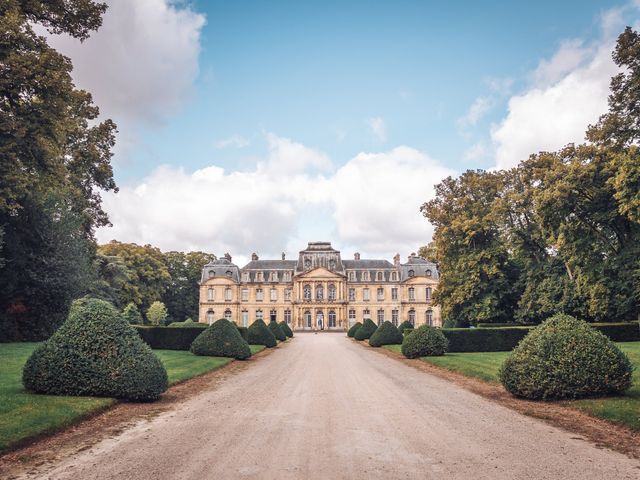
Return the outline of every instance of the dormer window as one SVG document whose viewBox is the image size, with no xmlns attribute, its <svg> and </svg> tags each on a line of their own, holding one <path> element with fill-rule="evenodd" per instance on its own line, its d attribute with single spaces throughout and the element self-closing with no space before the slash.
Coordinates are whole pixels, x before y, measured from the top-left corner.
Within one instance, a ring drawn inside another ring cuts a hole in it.
<svg viewBox="0 0 640 480">
<path fill-rule="evenodd" d="M 291 272 L 287 272 L 289 271 L 285 272 L 284 272 L 283 276 L 283 280 L 286 281 L 291 281 Z"/>
<path fill-rule="evenodd" d="M 429 269 L 427 269 L 425 273 L 426 277 L 431 277 L 432 275 L 432 271 Z"/>
<path fill-rule="evenodd" d="M 213 270 L 209 270 L 208 274 L 208 278 L 210 278 L 210 279 L 215 277 L 215 271 Z"/>
<path fill-rule="evenodd" d="M 414 269 L 413 271 L 412 269 L 408 271 L 408 277 L 414 277 L 415 274 Z"/>
<path fill-rule="evenodd" d="M 350 271 L 349 274 L 349 281 L 356 281 L 356 273 L 354 271 Z"/>
<path fill-rule="evenodd" d="M 383 281 L 383 272 L 379 272 L 381 271 L 377 272 L 376 276 L 376 280 L 379 281 Z"/>
<path fill-rule="evenodd" d="M 227 277 L 230 277 L 228 278 L 232 277 L 232 271 L 229 270 L 225 272 Z"/>
<path fill-rule="evenodd" d="M 248 272 L 244 272 L 242 275 L 242 281 L 244 282 L 248 282 L 250 280 L 250 276 Z"/>
<path fill-rule="evenodd" d="M 368 271 L 364 271 L 362 274 L 362 280 L 365 281 L 369 281 L 369 273 Z"/>
<path fill-rule="evenodd" d="M 258 282 L 262 282 L 263 280 L 263 272 L 257 272 L 256 275 L 256 281 Z"/>
<path fill-rule="evenodd" d="M 391 281 L 397 281 L 397 271 L 396 273 L 395 271 L 391 273 Z"/>
<path fill-rule="evenodd" d="M 271 272 L 270 277 L 270 281 L 272 282 L 276 282 L 278 281 L 278 277 L 277 272 Z"/>
</svg>

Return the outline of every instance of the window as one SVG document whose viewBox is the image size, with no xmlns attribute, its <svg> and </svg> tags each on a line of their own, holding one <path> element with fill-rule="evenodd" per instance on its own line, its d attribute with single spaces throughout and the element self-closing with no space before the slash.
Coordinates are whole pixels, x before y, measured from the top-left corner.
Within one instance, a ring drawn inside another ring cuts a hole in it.
<svg viewBox="0 0 640 480">
<path fill-rule="evenodd" d="M 391 291 L 391 296 L 392 300 L 398 300 L 398 288 L 392 288 Z"/>
<path fill-rule="evenodd" d="M 413 287 L 408 288 L 409 300 L 414 301 L 415 299 L 415 288 Z"/>
<path fill-rule="evenodd" d="M 286 288 L 284 291 L 284 297 L 285 301 L 291 301 L 291 295 L 292 291 L 290 288 Z"/>
<path fill-rule="evenodd" d="M 225 301 L 231 301 L 232 299 L 232 289 L 228 287 L 225 290 Z"/>
<path fill-rule="evenodd" d="M 250 278 L 250 276 L 249 272 L 243 272 L 242 277 L 242 281 L 245 282 L 249 282 Z"/>
<path fill-rule="evenodd" d="M 350 309 L 348 313 L 350 324 L 351 322 L 356 320 L 356 313 L 355 309 Z"/>
<path fill-rule="evenodd" d="M 414 270 L 409 270 L 408 273 L 408 277 L 414 277 L 415 273 Z"/>
<path fill-rule="evenodd" d="M 432 275 L 432 271 L 429 269 L 427 269 L 425 273 L 426 277 L 431 277 Z"/>
<path fill-rule="evenodd" d="M 213 270 L 209 270 L 208 274 L 208 278 L 214 278 L 215 276 L 215 271 Z"/>
<path fill-rule="evenodd" d="M 213 301 L 215 298 L 215 292 L 214 288 L 208 288 L 208 297 L 207 297 L 209 301 Z"/>
<path fill-rule="evenodd" d="M 356 292 L 355 288 L 349 288 L 349 301 L 355 301 L 356 299 Z"/>
<path fill-rule="evenodd" d="M 368 271 L 363 271 L 362 276 L 362 281 L 368 281 L 370 280 L 369 273 Z"/>
<path fill-rule="evenodd" d="M 383 309 L 379 309 L 377 312 L 377 315 L 378 325 L 382 324 L 384 321 L 384 311 Z"/>
<path fill-rule="evenodd" d="M 277 311 L 275 309 L 271 309 L 270 314 L 270 321 L 277 321 Z"/>
<path fill-rule="evenodd" d="M 430 287 L 426 287 L 426 300 L 429 301 L 431 300 L 432 296 L 432 288 Z"/>
<path fill-rule="evenodd" d="M 363 312 L 363 320 L 370 319 L 370 311 L 369 309 L 365 309 Z"/>
<path fill-rule="evenodd" d="M 335 270 L 336 263 L 335 259 L 330 259 L 329 262 L 329 270 L 331 270 L 331 271 Z"/>
<path fill-rule="evenodd" d="M 275 272 L 271 272 L 270 277 L 270 281 L 273 282 L 277 282 L 278 280 L 278 276 L 277 272 L 273 271 Z"/>
<path fill-rule="evenodd" d="M 349 274 L 349 281 L 356 281 L 356 273 L 354 271 L 350 271 Z"/>
<path fill-rule="evenodd" d="M 210 326 L 214 321 L 215 315 L 215 314 L 213 310 L 208 310 L 206 316 L 207 321 Z"/>
<path fill-rule="evenodd" d="M 409 312 L 409 314 L 408 319 L 410 323 L 414 326 L 415 326 L 415 310 L 411 309 Z"/>
<path fill-rule="evenodd" d="M 321 285 L 317 285 L 316 288 L 316 300 L 320 301 L 323 300 L 324 296 L 324 287 Z"/>
<path fill-rule="evenodd" d="M 426 324 L 430 326 L 433 326 L 433 314 L 432 310 L 428 310 L 425 312 L 425 316 Z"/>
<path fill-rule="evenodd" d="M 328 287 L 328 298 L 330 301 L 334 301 L 336 298 L 336 288 L 334 284 L 330 284 Z"/>
<path fill-rule="evenodd" d="M 284 320 L 287 324 L 291 324 L 292 318 L 291 310 L 288 310 L 288 309 L 284 311 Z"/>
<path fill-rule="evenodd" d="M 271 288 L 270 291 L 270 300 L 273 301 L 277 301 L 277 289 L 275 288 Z"/>
<path fill-rule="evenodd" d="M 229 270 L 225 272 L 227 277 L 232 277 L 232 271 Z"/>
<path fill-rule="evenodd" d="M 242 313 L 242 325 L 243 327 L 247 327 L 248 325 L 248 321 L 249 315 L 247 310 L 243 310 Z"/>
<path fill-rule="evenodd" d="M 396 281 L 398 280 L 397 275 L 397 271 L 396 273 L 395 271 L 391 273 L 391 281 Z"/>
<path fill-rule="evenodd" d="M 329 314 L 329 328 L 335 328 L 336 326 L 336 315 L 335 311 L 331 310 L 330 310 L 328 316 Z"/>
<path fill-rule="evenodd" d="M 256 275 L 256 281 L 258 282 L 262 282 L 263 280 L 263 272 L 257 272 Z"/>
<path fill-rule="evenodd" d="M 283 277 L 283 281 L 291 281 L 291 272 L 287 272 L 289 271 L 285 272 L 284 271 Z"/>
<path fill-rule="evenodd" d="M 248 301 L 249 299 L 249 291 L 247 288 L 243 288 L 241 293 L 242 295 L 242 301 Z"/>
<path fill-rule="evenodd" d="M 376 280 L 379 281 L 383 281 L 383 272 L 379 272 L 381 271 L 377 272 L 376 276 Z"/>
<path fill-rule="evenodd" d="M 398 311 L 397 309 L 393 309 L 392 312 L 392 321 L 393 325 L 397 327 L 398 325 L 398 317 L 399 319 Z"/>
<path fill-rule="evenodd" d="M 364 288 L 363 291 L 363 300 L 365 301 L 369 301 L 370 299 L 370 293 L 369 288 Z"/>
<path fill-rule="evenodd" d="M 378 289 L 377 287 L 377 300 L 379 301 L 383 301 L 384 299 L 384 289 L 383 287 L 379 287 Z"/>
<path fill-rule="evenodd" d="M 311 286 L 307 284 L 308 285 L 304 285 L 303 290 L 303 296 L 305 301 L 311 301 L 312 295 L 311 290 Z"/>
<path fill-rule="evenodd" d="M 304 317 L 305 327 L 307 328 L 311 328 L 312 326 L 312 319 L 311 312 L 308 310 L 306 310 L 303 315 Z"/>
<path fill-rule="evenodd" d="M 261 288 L 257 288 L 256 291 L 256 301 L 263 301 L 263 291 Z"/>
<path fill-rule="evenodd" d="M 263 318 L 263 314 L 262 310 L 258 309 L 257 311 L 256 309 L 256 320 L 262 320 Z"/>
<path fill-rule="evenodd" d="M 224 313 L 224 318 L 229 321 L 233 320 L 232 319 L 232 313 L 230 309 L 226 309 Z"/>
</svg>

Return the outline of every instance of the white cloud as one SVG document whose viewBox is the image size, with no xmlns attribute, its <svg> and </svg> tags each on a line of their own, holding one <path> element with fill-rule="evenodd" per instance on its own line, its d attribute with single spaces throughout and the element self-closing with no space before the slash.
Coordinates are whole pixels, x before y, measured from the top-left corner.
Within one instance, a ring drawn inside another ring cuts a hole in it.
<svg viewBox="0 0 640 480">
<path fill-rule="evenodd" d="M 219 140 L 214 143 L 215 147 L 219 149 L 230 148 L 236 148 L 238 149 L 246 147 L 251 143 L 246 139 L 240 135 L 235 134 L 227 138 Z"/>
<path fill-rule="evenodd" d="M 399 147 L 385 153 L 360 153 L 338 169 L 334 169 L 328 157 L 321 152 L 273 134 L 267 134 L 269 154 L 250 171 L 227 171 L 215 165 L 190 173 L 171 167 L 160 167 L 138 185 L 122 186 L 119 193 L 104 193 L 104 206 L 114 226 L 97 231 L 98 240 L 102 243 L 114 238 L 124 241 L 154 244 L 164 250 L 176 249 L 180 250 L 201 249 L 219 254 L 228 251 L 236 256 L 258 251 L 265 257 L 277 257 L 284 247 L 291 254 L 307 245 L 291 243 L 294 238 L 300 243 L 320 239 L 333 240 L 336 245 L 356 245 L 363 254 L 390 256 L 397 252 L 409 253 L 430 239 L 432 228 L 419 212 L 420 205 L 434 196 L 433 186 L 445 176 L 453 173 L 419 151 L 408 147 Z M 305 238 L 309 235 L 323 238 Z"/>
<path fill-rule="evenodd" d="M 385 123 L 383 118 L 379 117 L 368 118 L 367 123 L 371 130 L 371 132 L 375 140 L 382 143 L 386 141 L 387 137 Z"/>
<path fill-rule="evenodd" d="M 198 73 L 198 58 L 200 50 L 200 34 L 206 17 L 193 11 L 188 5 L 167 0 L 107 0 L 109 7 L 103 19 L 103 26 L 83 43 L 66 35 L 51 35 L 49 40 L 54 47 L 72 59 L 74 66 L 72 75 L 78 86 L 91 92 L 104 117 L 112 118 L 118 125 L 120 142 L 130 143 L 135 140 L 137 129 L 142 126 L 162 124 L 168 116 L 175 112 L 190 95 L 195 77 Z"/>
<path fill-rule="evenodd" d="M 480 119 L 488 112 L 493 105 L 492 99 L 482 96 L 475 99 L 464 116 L 458 119 L 458 125 L 463 128 L 475 126 Z"/>
<path fill-rule="evenodd" d="M 467 161 L 472 161 L 476 160 L 481 159 L 487 156 L 489 152 L 484 142 L 477 142 L 463 152 L 463 159 Z"/>
<path fill-rule="evenodd" d="M 533 77 L 534 85 L 541 88 L 555 84 L 573 71 L 580 67 L 593 56 L 594 51 L 592 47 L 585 46 L 583 40 L 579 39 L 574 39 L 562 42 L 559 48 L 550 59 L 544 59 L 540 61 L 538 66 L 533 73 Z"/>
</svg>

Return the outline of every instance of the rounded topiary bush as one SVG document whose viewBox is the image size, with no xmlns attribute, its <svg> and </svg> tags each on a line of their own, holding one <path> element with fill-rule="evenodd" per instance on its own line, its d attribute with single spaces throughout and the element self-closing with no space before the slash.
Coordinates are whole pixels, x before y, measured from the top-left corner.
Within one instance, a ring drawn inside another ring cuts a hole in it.
<svg viewBox="0 0 640 480">
<path fill-rule="evenodd" d="M 365 319 L 362 326 L 355 332 L 354 337 L 355 339 L 360 341 L 364 340 L 369 339 L 376 330 L 378 328 L 376 324 L 370 319 Z"/>
<path fill-rule="evenodd" d="M 361 322 L 357 322 L 348 330 L 347 335 L 348 337 L 352 338 L 354 337 L 357 330 L 361 327 L 362 327 L 362 323 Z"/>
<path fill-rule="evenodd" d="M 275 336 L 267 326 L 262 319 L 258 319 L 251 324 L 248 329 L 248 343 L 254 345 L 263 345 L 269 348 L 273 348 L 278 344 Z"/>
<path fill-rule="evenodd" d="M 550 318 L 534 329 L 523 339 L 504 362 L 500 371 L 501 382 L 508 391 L 516 396 L 532 399 L 561 399 L 624 393 L 631 385 L 632 377 L 632 366 L 627 356 L 610 340 L 604 335 L 591 327 L 585 322 L 564 314 L 559 314 Z"/>
<path fill-rule="evenodd" d="M 440 356 L 447 352 L 449 342 L 440 329 L 426 325 L 422 325 L 404 337 L 401 349 L 403 355 L 408 358 L 416 358 L 424 356 Z"/>
<path fill-rule="evenodd" d="M 292 338 L 293 338 L 294 335 L 293 332 L 289 326 L 285 321 L 283 321 L 279 324 L 282 329 L 287 337 Z"/>
<path fill-rule="evenodd" d="M 235 325 L 225 319 L 220 319 L 214 323 L 195 338 L 191 345 L 190 351 L 196 355 L 207 356 L 229 357 L 241 360 L 248 359 L 251 355 L 251 351 L 248 343 L 242 337 Z"/>
<path fill-rule="evenodd" d="M 414 325 L 410 322 L 407 320 L 403 322 L 398 326 L 398 330 L 403 334 L 405 329 L 414 329 Z"/>
<path fill-rule="evenodd" d="M 280 325 L 274 320 L 275 321 L 270 321 L 268 327 L 274 335 L 277 340 L 280 341 L 286 341 L 286 335 L 284 331 Z"/>
<path fill-rule="evenodd" d="M 24 366 L 22 379 L 25 389 L 38 393 L 60 395 L 82 395 L 112 397 L 137 401 L 154 401 L 169 387 L 166 370 L 160 361 L 113 305 L 105 301 L 96 299 L 83 299 L 75 302 L 72 306 L 67 320 L 50 338 L 34 350 Z"/>
<path fill-rule="evenodd" d="M 385 345 L 401 344 L 403 341 L 403 336 L 395 326 L 389 321 L 384 321 L 377 329 L 369 339 L 369 344 L 374 347 L 378 347 Z"/>
</svg>

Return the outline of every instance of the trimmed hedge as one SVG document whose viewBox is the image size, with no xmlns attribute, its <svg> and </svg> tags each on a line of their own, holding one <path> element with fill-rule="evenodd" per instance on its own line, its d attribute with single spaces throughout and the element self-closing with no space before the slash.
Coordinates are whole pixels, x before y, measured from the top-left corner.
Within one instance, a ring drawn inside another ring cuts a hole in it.
<svg viewBox="0 0 640 480">
<path fill-rule="evenodd" d="M 402 344 L 403 340 L 403 336 L 395 326 L 389 321 L 385 321 L 378 327 L 369 340 L 369 344 L 373 347 L 379 347 L 383 345 L 387 345 Z"/>
<path fill-rule="evenodd" d="M 146 343 L 153 349 L 179 350 L 188 351 L 192 343 L 199 334 L 203 331 L 203 327 L 171 327 L 149 326 L 133 326 L 142 340 Z"/>
<path fill-rule="evenodd" d="M 365 340 L 370 338 L 377 329 L 377 325 L 370 319 L 366 319 L 363 323 L 362 327 L 358 329 L 354 335 L 354 338 L 359 341 Z"/>
<path fill-rule="evenodd" d="M 220 319 L 202 332 L 193 342 L 190 349 L 193 354 L 203 356 L 229 357 L 241 360 L 245 360 L 251 356 L 251 350 L 248 343 L 244 340 L 235 325 L 225 319 Z"/>
<path fill-rule="evenodd" d="M 236 325 L 236 327 L 241 336 L 244 340 L 248 342 L 248 327 L 241 327 Z"/>
<path fill-rule="evenodd" d="M 409 334 L 414 331 L 414 328 L 405 328 L 403 331 L 403 337 L 405 337 Z"/>
<path fill-rule="evenodd" d="M 128 322 L 116 308 L 108 302 L 96 299 L 83 299 L 73 303 L 67 320 L 49 339 L 35 349 L 23 367 L 22 383 L 27 390 L 42 394 L 112 397 L 136 401 L 154 401 L 168 388 L 168 378 L 165 368 L 149 347 L 142 341 Z"/>
<path fill-rule="evenodd" d="M 198 323 L 191 321 L 186 321 L 182 322 L 173 322 L 166 326 L 169 326 L 167 327 L 186 328 L 201 328 L 205 329 L 210 326 L 209 325 L 205 323 Z"/>
<path fill-rule="evenodd" d="M 263 321 L 259 319 L 253 322 L 248 329 L 248 343 L 254 345 L 263 345 L 269 348 L 277 347 L 277 341 L 275 336 Z"/>
<path fill-rule="evenodd" d="M 592 397 L 623 393 L 630 388 L 632 380 L 632 366 L 628 357 L 606 336 L 592 328 L 585 322 L 564 314 L 557 314 L 544 322 L 530 333 L 507 358 L 501 367 L 500 379 L 505 388 L 515 396 L 538 400 Z"/>
<path fill-rule="evenodd" d="M 632 322 L 604 323 L 594 323 L 589 325 L 605 335 L 610 339 L 615 342 L 640 341 L 640 327 L 639 322 Z"/>
<path fill-rule="evenodd" d="M 414 325 L 410 322 L 407 320 L 406 320 L 399 325 L 398 328 L 399 332 L 404 334 L 404 330 L 407 329 L 414 329 Z"/>
<path fill-rule="evenodd" d="M 422 325 L 411 333 L 405 336 L 402 344 L 401 351 L 404 356 L 408 358 L 416 358 L 426 356 L 443 356 L 447 351 L 448 345 L 448 341 L 440 329 L 426 325 Z"/>
<path fill-rule="evenodd" d="M 287 337 L 284 331 L 280 325 L 274 320 L 269 322 L 268 327 L 274 335 L 277 340 L 282 342 L 286 341 Z"/>
<path fill-rule="evenodd" d="M 348 330 L 347 335 L 349 338 L 353 338 L 358 329 L 362 327 L 362 323 L 361 322 L 357 322 Z"/>
<path fill-rule="evenodd" d="M 281 321 L 279 325 L 283 330 L 286 336 L 290 338 L 293 338 L 294 335 L 293 332 L 289 326 L 285 321 Z"/>
</svg>

